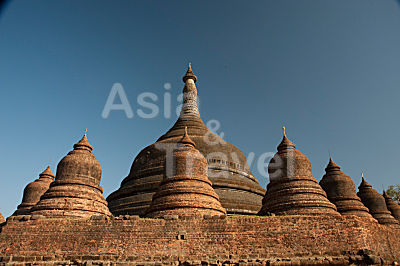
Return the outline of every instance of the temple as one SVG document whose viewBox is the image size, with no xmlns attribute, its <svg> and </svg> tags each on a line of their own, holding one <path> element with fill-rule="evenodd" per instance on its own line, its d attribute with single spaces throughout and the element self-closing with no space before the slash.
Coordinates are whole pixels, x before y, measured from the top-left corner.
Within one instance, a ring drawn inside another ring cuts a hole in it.
<svg viewBox="0 0 400 266">
<path fill-rule="evenodd" d="M 339 166 L 330 158 L 329 162 L 325 170 L 326 172 L 320 182 L 321 186 L 327 194 L 328 199 L 335 204 L 339 213 L 343 215 L 356 215 L 362 217 L 366 217 L 373 218 L 369 213 L 369 209 L 365 207 L 356 193 L 355 185 L 352 179 L 341 171 Z"/>
<path fill-rule="evenodd" d="M 245 157 L 240 150 L 210 131 L 201 120 L 197 105 L 196 77 L 190 67 L 183 79 L 185 84 L 182 110 L 174 126 L 154 143 L 140 152 L 133 162 L 130 173 L 122 182 L 120 188 L 105 200 L 101 186 L 102 168 L 95 156 L 86 134 L 58 164 L 55 178 L 49 167 L 25 188 L 22 201 L 17 210 L 5 222 L 0 213 L 0 265 L 363 265 L 398 265 L 400 261 L 400 245 L 399 206 L 386 193 L 382 195 L 377 192 L 363 178 L 357 194 L 353 180 L 341 171 L 340 166 L 330 159 L 320 183 L 314 178 L 310 161 L 287 136 L 283 127 L 283 138 L 268 166 L 269 182 L 266 190 L 262 189 L 250 170 Z"/>
<path fill-rule="evenodd" d="M 324 191 L 313 177 L 310 162 L 306 156 L 296 149 L 296 145 L 287 138 L 284 126 L 283 131 L 283 138 L 277 149 L 278 151 L 272 159 L 268 167 L 270 182 L 267 187 L 267 191 L 263 200 L 263 205 L 259 215 L 265 215 L 269 213 L 273 213 L 279 215 L 302 214 L 313 215 L 339 215 L 334 204 L 328 200 Z"/>
<path fill-rule="evenodd" d="M 57 171 L 55 181 L 51 183 L 50 188 L 41 197 L 39 202 L 31 209 L 31 214 L 40 215 L 51 217 L 89 217 L 93 215 L 106 215 L 111 216 L 106 202 L 102 193 L 103 191 L 100 185 L 102 170 L 100 164 L 92 153 L 93 148 L 88 141 L 85 129 L 85 133 L 82 139 L 74 145 L 74 149 L 65 156 L 59 163 L 57 167 Z"/>
<path fill-rule="evenodd" d="M 115 215 L 128 214 L 143 215 L 151 203 L 153 195 L 157 190 L 163 177 L 165 156 L 176 144 L 183 134 L 186 126 L 191 139 L 196 143 L 197 148 L 208 161 L 208 177 L 212 181 L 213 187 L 220 199 L 221 204 L 229 214 L 255 214 L 260 210 L 265 190 L 261 188 L 257 180 L 250 171 L 246 158 L 240 150 L 209 130 L 200 117 L 197 102 L 197 89 L 195 84 L 197 80 L 190 65 L 183 79 L 185 85 L 183 89 L 183 104 L 179 118 L 170 130 L 158 139 L 157 142 L 147 147 L 138 154 L 134 161 L 129 174 L 121 183 L 121 187 L 107 198 L 110 210 Z"/>
<path fill-rule="evenodd" d="M 55 177 L 49 166 L 39 175 L 39 178 L 32 182 L 27 185 L 24 190 L 22 202 L 17 208 L 17 209 L 13 214 L 13 216 L 24 215 L 30 214 L 31 208 L 36 205 L 39 201 L 42 195 L 48 190 L 50 185 L 54 180 Z"/>
<path fill-rule="evenodd" d="M 392 197 L 389 196 L 386 192 L 387 191 L 383 191 L 383 196 L 385 199 L 386 205 L 388 209 L 391 213 L 393 217 L 399 221 L 400 221 L 400 205 L 397 203 L 393 201 Z"/>
<path fill-rule="evenodd" d="M 399 223 L 391 214 L 386 205 L 385 198 L 375 190 L 374 190 L 370 184 L 365 181 L 363 174 L 362 175 L 362 181 L 359 187 L 359 191 L 357 194 L 361 199 L 364 205 L 368 208 L 371 215 L 381 224 L 393 224 L 397 225 Z"/>
<path fill-rule="evenodd" d="M 185 127 L 185 134 L 178 143 L 177 147 L 174 151 L 172 157 L 165 159 L 172 160 L 173 167 L 169 177 L 167 168 L 165 171 L 164 177 L 159 189 L 153 196 L 152 203 L 146 213 L 146 217 L 150 217 L 155 218 L 167 215 L 192 216 L 197 215 L 226 215 L 226 210 L 221 206 L 218 196 L 212 187 L 211 181 L 207 178 L 208 172 L 207 162 L 203 155 L 195 148 L 195 144 L 189 137 Z"/>
</svg>

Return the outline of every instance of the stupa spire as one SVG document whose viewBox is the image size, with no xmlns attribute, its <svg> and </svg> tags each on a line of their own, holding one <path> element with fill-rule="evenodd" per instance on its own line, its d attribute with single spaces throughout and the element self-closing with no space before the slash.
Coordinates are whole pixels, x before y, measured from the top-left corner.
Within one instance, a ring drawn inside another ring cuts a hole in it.
<svg viewBox="0 0 400 266">
<path fill-rule="evenodd" d="M 330 157 L 329 162 L 325 170 L 327 170 L 325 171 L 332 170 L 330 171 L 335 170 L 340 171 L 340 166 L 335 163 L 332 158 L 333 157 Z"/>
<path fill-rule="evenodd" d="M 177 122 L 179 126 L 179 120 L 198 120 L 199 123 L 203 123 L 200 118 L 197 102 L 197 89 L 195 83 L 197 79 L 192 70 L 190 62 L 186 73 L 183 78 L 185 85 L 183 89 L 183 99 L 182 106 L 179 118 Z"/>
<path fill-rule="evenodd" d="M 296 147 L 296 145 L 287 138 L 286 133 L 286 127 L 284 126 L 282 127 L 283 133 L 283 138 L 281 142 L 278 146 L 278 151 L 279 151 L 287 149 L 295 149 Z"/>
<path fill-rule="evenodd" d="M 49 178 L 54 179 L 55 176 L 54 175 L 52 171 L 51 172 L 50 163 L 47 168 L 39 175 L 41 179 L 42 178 Z"/>
<path fill-rule="evenodd" d="M 85 131 L 84 135 L 80 141 L 73 146 L 75 150 L 84 149 L 91 151 L 93 150 L 93 148 L 88 141 L 87 136 L 87 129 L 85 129 Z"/>
<path fill-rule="evenodd" d="M 359 187 L 371 187 L 372 189 L 372 186 L 366 181 L 364 177 L 364 173 L 362 172 L 361 171 L 362 182 L 361 182 Z"/>
<path fill-rule="evenodd" d="M 184 134 L 182 138 L 179 142 L 179 143 L 184 144 L 193 145 L 191 146 L 195 147 L 195 144 L 190 138 L 187 131 L 187 126 L 185 126 L 185 129 Z"/>
<path fill-rule="evenodd" d="M 188 69 L 186 73 L 183 78 L 183 82 L 185 82 L 185 83 L 190 79 L 194 81 L 195 82 L 197 81 L 197 77 L 196 76 L 193 72 L 191 67 L 191 63 L 188 64 Z"/>
</svg>

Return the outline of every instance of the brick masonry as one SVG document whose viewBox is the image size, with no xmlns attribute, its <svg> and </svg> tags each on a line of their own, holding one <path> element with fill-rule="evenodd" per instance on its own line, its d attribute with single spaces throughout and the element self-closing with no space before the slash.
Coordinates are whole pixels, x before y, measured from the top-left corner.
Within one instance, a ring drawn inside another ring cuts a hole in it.
<svg viewBox="0 0 400 266">
<path fill-rule="evenodd" d="M 88 219 L 47 219 L 29 220 L 32 216 L 16 217 L 1 226 L 0 241 L 0 264 L 19 262 L 27 264 L 34 262 L 41 262 L 71 264 L 107 264 L 111 262 L 122 262 L 132 264 L 153 264 L 157 263 L 170 264 L 259 264 L 270 265 L 286 263 L 303 264 L 325 264 L 334 263 L 340 265 L 352 263 L 359 264 L 392 264 L 400 258 L 400 230 L 391 226 L 380 225 L 372 219 L 349 216 L 275 216 L 271 217 L 243 216 L 212 216 L 179 218 L 173 215 L 160 219 L 144 219 L 134 216 L 108 218 L 101 216 Z"/>
</svg>

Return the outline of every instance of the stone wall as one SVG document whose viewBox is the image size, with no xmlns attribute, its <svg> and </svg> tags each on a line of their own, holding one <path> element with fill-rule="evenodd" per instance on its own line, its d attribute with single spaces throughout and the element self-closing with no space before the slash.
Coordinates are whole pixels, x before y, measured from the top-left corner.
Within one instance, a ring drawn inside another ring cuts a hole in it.
<svg viewBox="0 0 400 266">
<path fill-rule="evenodd" d="M 23 219 L 10 220 L 1 226 L 0 241 L 0 263 L 25 262 L 41 262 L 73 264 L 85 262 L 93 264 L 115 262 L 129 262 L 133 264 L 159 263 L 170 264 L 209 264 L 262 263 L 268 265 L 278 263 L 319 264 L 378 263 L 391 264 L 400 258 L 400 230 L 393 227 L 379 225 L 375 220 L 350 216 L 346 217 L 310 216 L 252 217 L 238 216 L 223 216 L 179 219 L 175 216 L 169 216 L 164 219 L 144 219 L 133 216 L 118 217 L 110 220 L 100 217 L 89 219 L 48 219 L 28 220 L 33 217 L 24 216 Z"/>
</svg>

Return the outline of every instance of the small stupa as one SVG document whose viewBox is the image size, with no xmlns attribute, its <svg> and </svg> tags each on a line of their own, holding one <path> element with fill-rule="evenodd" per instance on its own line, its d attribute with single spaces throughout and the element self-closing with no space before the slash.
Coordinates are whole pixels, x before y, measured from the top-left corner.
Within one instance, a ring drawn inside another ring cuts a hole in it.
<svg viewBox="0 0 400 266">
<path fill-rule="evenodd" d="M 325 191 L 320 186 L 315 178 L 313 178 L 311 164 L 308 158 L 302 153 L 296 149 L 296 145 L 289 140 L 286 135 L 285 128 L 283 126 L 283 138 L 277 149 L 278 151 L 271 160 L 268 167 L 270 182 L 267 187 L 267 191 L 263 201 L 263 206 L 259 214 L 264 216 L 268 213 L 273 213 L 277 215 L 340 215 L 336 210 L 335 205 L 328 201 Z"/>
<path fill-rule="evenodd" d="M 0 214 L 0 224 L 5 222 L 5 220 L 1 213 Z"/>
<path fill-rule="evenodd" d="M 82 139 L 74 145 L 74 149 L 67 154 L 59 163 L 57 167 L 57 171 L 55 181 L 51 183 L 50 187 L 41 198 L 39 202 L 32 208 L 31 213 L 52 217 L 89 217 L 93 215 L 103 215 L 112 216 L 102 193 L 103 191 L 100 185 L 102 170 L 100 164 L 92 153 L 93 147 L 88 143 L 86 131 Z"/>
<path fill-rule="evenodd" d="M 218 196 L 212 187 L 212 183 L 208 178 L 208 166 L 207 161 L 203 155 L 195 148 L 195 144 L 188 135 L 186 127 L 184 134 L 170 158 L 166 157 L 164 176 L 158 191 L 154 195 L 150 206 L 146 213 L 147 217 L 157 218 L 166 215 L 193 216 L 198 215 L 221 215 L 226 214 L 226 210 L 222 207 Z"/>
<path fill-rule="evenodd" d="M 321 186 L 327 194 L 328 199 L 335 204 L 339 213 L 343 215 L 354 215 L 362 217 L 368 217 L 372 218 L 371 214 L 369 214 L 369 210 L 363 204 L 360 199 L 357 195 L 354 182 L 351 178 L 342 172 L 340 166 L 338 165 L 330 158 L 329 162 L 325 170 L 326 172 L 320 182 Z"/>
<path fill-rule="evenodd" d="M 357 194 L 360 198 L 365 206 L 369 209 L 370 214 L 381 224 L 398 224 L 398 222 L 391 214 L 386 205 L 385 199 L 383 196 L 373 189 L 371 185 L 365 181 L 363 173 L 362 174 L 362 181 L 359 187 L 359 191 Z"/>
<path fill-rule="evenodd" d="M 48 190 L 50 185 L 54 180 L 55 177 L 49 166 L 39 175 L 39 178 L 32 182 L 27 185 L 24 190 L 22 202 L 17 208 L 17 209 L 13 214 L 13 216 L 22 215 L 26 215 L 30 214 L 31 208 L 36 205 L 39 201 L 42 195 Z"/>
<path fill-rule="evenodd" d="M 391 213 L 393 217 L 399 221 L 400 221 L 400 205 L 397 203 L 393 201 L 392 197 L 387 194 L 386 191 L 383 191 L 383 196 L 385 199 L 386 205 L 388 209 Z"/>
</svg>

